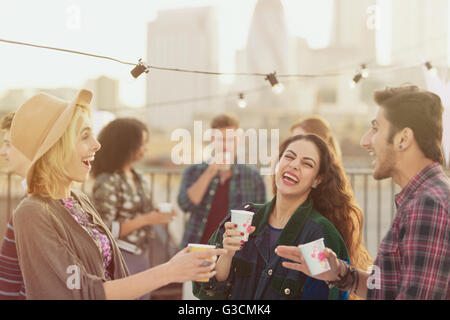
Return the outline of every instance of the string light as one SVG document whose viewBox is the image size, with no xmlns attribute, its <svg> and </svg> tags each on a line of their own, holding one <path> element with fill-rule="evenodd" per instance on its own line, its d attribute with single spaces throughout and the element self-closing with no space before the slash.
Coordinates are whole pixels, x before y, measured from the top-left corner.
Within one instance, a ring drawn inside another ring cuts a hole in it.
<svg viewBox="0 0 450 320">
<path fill-rule="evenodd" d="M 361 74 L 363 78 L 367 78 L 369 76 L 369 72 L 367 68 L 366 64 L 361 64 Z"/>
<path fill-rule="evenodd" d="M 243 93 L 239 93 L 238 106 L 241 108 L 246 108 L 247 104 L 246 99 L 245 101 L 244 95 Z"/>
<path fill-rule="evenodd" d="M 361 79 L 363 77 L 361 73 L 359 73 L 355 75 L 350 83 L 350 88 L 352 88 L 352 89 L 356 87 L 356 85 Z"/>
<path fill-rule="evenodd" d="M 437 69 L 431 65 L 432 64 L 428 61 L 424 64 L 425 66 L 432 76 L 436 76 L 437 74 Z"/>
<path fill-rule="evenodd" d="M 0 38 L 0 42 L 18 45 L 40 48 L 82 55 L 88 56 L 96 58 L 108 60 L 135 67 L 130 72 L 135 79 L 143 73 L 148 73 L 150 69 L 198 74 L 217 75 L 252 76 L 265 77 L 270 83 L 274 92 L 278 94 L 282 92 L 284 88 L 283 84 L 279 83 L 277 78 L 297 78 L 296 80 L 308 78 L 319 78 L 340 76 L 347 73 L 343 70 L 319 74 L 282 74 L 275 76 L 276 72 L 268 74 L 260 73 L 228 73 L 209 71 L 192 70 L 157 66 L 145 65 L 140 58 L 137 63 L 120 60 L 112 57 L 72 50 L 29 43 L 22 42 L 3 39 Z M 226 97 L 231 95 L 216 94 L 216 95 L 198 97 L 186 99 L 158 102 L 145 105 L 149 107 L 158 105 L 167 105 L 180 104 L 192 102 Z M 418 65 L 405 67 L 377 68 L 371 68 L 371 72 L 383 72 L 392 71 L 421 66 L 425 65 L 426 69 L 433 75 L 437 75 L 437 69 L 433 67 L 429 61 Z M 369 74 L 366 63 L 360 65 L 360 71 L 355 75 L 350 83 L 350 87 L 353 89 L 362 78 L 367 78 Z M 246 100 L 239 97 L 238 104 L 241 108 L 245 108 L 246 104 Z M 265 90 L 266 86 L 245 91 L 247 93 L 252 92 L 256 92 Z M 240 92 L 236 92 L 232 95 L 238 94 L 243 97 L 244 93 Z M 374 63 L 375 59 L 369 60 L 369 64 Z M 404 50 L 409 50 L 415 47 L 401 49 Z"/>
<path fill-rule="evenodd" d="M 130 72 L 132 76 L 136 79 L 137 78 L 143 73 L 148 73 L 149 71 L 149 70 L 148 66 L 143 63 L 141 58 L 140 60 L 139 58 L 138 63 Z"/>
<path fill-rule="evenodd" d="M 266 80 L 271 84 L 273 92 L 277 94 L 279 94 L 284 90 L 284 86 L 280 83 L 278 81 L 276 77 L 276 72 L 275 72 L 268 74 L 265 79 Z"/>
</svg>

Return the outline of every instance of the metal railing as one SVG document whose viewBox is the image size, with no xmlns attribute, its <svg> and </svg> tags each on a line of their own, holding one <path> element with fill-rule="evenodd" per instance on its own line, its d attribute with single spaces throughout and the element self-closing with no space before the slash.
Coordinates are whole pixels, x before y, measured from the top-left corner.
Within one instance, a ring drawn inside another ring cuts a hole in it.
<svg viewBox="0 0 450 320">
<path fill-rule="evenodd" d="M 401 189 L 393 183 L 392 179 L 388 179 L 380 181 L 372 179 L 372 169 L 346 169 L 346 173 L 354 191 L 357 202 L 364 213 L 363 238 L 368 249 L 372 256 L 376 256 L 378 246 L 389 228 L 395 215 L 395 194 Z M 171 169 L 161 168 L 145 168 L 143 171 L 149 179 L 151 187 L 151 196 L 154 203 L 163 202 L 171 202 L 175 204 L 178 191 L 181 180 L 182 168 Z M 0 236 L 2 236 L 8 220 L 19 199 L 23 196 L 24 192 L 19 176 L 4 173 L 0 173 Z M 169 239 L 175 243 L 180 242 L 184 226 L 184 219 L 180 219 L 181 226 L 173 228 L 172 232 L 166 227 L 166 232 L 170 235 Z M 94 181 L 90 180 L 81 186 L 82 190 L 89 195 Z M 271 195 L 271 185 L 270 176 L 264 176 L 267 188 L 268 199 Z M 446 169 L 446 173 L 450 176 L 450 170 Z"/>
</svg>

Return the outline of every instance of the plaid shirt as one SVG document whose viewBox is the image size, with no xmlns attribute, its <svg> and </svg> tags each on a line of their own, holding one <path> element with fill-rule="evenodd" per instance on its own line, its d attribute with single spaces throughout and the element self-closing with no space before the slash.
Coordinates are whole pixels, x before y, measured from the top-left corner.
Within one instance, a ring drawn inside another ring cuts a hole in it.
<svg viewBox="0 0 450 320">
<path fill-rule="evenodd" d="M 190 213 L 190 217 L 186 225 L 182 243 L 182 247 L 186 247 L 188 243 L 200 243 L 210 212 L 211 205 L 219 182 L 219 175 L 213 178 L 200 204 L 196 205 L 191 202 L 187 194 L 187 190 L 195 183 L 208 166 L 206 163 L 189 166 L 184 172 L 178 196 L 178 203 L 181 209 L 187 213 Z M 233 173 L 230 182 L 228 210 L 238 208 L 247 202 L 260 203 L 265 203 L 266 199 L 266 193 L 264 181 L 257 170 L 249 166 L 242 164 L 232 164 Z"/>
<path fill-rule="evenodd" d="M 381 243 L 375 264 L 379 269 L 380 289 L 369 289 L 367 299 L 449 299 L 450 267 L 450 246 L 449 211 L 450 181 L 438 163 L 432 163 L 410 180 L 406 186 L 395 198 L 397 213 L 390 230 Z"/>
</svg>

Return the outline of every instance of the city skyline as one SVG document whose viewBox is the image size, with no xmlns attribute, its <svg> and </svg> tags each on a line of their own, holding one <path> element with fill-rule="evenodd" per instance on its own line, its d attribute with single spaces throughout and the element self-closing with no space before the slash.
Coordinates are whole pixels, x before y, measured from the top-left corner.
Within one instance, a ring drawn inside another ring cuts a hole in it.
<svg viewBox="0 0 450 320">
<path fill-rule="evenodd" d="M 192 0 L 187 2 L 178 0 L 144 2 L 140 1 L 129 1 L 126 5 L 100 1 L 91 2 L 83 0 L 75 1 L 62 0 L 56 3 L 45 0 L 38 4 L 30 1 L 21 0 L 17 1 L 1 1 L 0 6 L 0 38 L 46 45 L 112 56 L 124 60 L 136 62 L 138 58 L 146 58 L 146 36 L 147 24 L 157 18 L 160 10 L 210 6 L 218 9 L 220 48 L 219 71 L 234 71 L 234 52 L 246 43 L 246 34 L 256 0 L 249 0 L 244 3 L 235 0 L 221 1 Z M 145 104 L 145 81 L 132 79 L 129 73 L 130 68 L 113 62 L 40 49 L 30 48 L 1 43 L 0 50 L 3 60 L 0 64 L 0 69 L 10 76 L 0 79 L 0 96 L 7 90 L 22 87 L 81 87 L 87 80 L 103 75 L 120 80 L 120 98 L 126 105 L 139 106 Z M 297 23 L 291 13 L 288 18 L 290 32 L 304 35 L 308 32 L 311 39 L 311 30 L 299 30 Z M 289 0 L 282 0 L 283 4 L 289 12 L 295 12 L 295 8 L 300 8 L 306 4 Z M 104 5 L 108 5 L 108 15 L 104 15 Z M 332 0 L 321 0 L 321 2 L 329 2 Z"/>
</svg>

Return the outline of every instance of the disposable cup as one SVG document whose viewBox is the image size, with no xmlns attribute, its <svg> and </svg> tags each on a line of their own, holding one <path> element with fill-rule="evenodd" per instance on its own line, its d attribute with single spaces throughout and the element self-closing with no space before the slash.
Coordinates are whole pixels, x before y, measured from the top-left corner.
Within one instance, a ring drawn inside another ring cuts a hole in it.
<svg viewBox="0 0 450 320">
<path fill-rule="evenodd" d="M 173 207 L 172 203 L 159 203 L 158 206 L 158 210 L 163 213 L 171 213 L 172 211 L 172 205 Z"/>
<path fill-rule="evenodd" d="M 254 213 L 250 211 L 240 210 L 231 210 L 231 222 L 237 225 L 236 231 L 237 230 L 245 234 L 242 236 L 235 236 L 237 237 L 241 239 L 241 240 L 248 241 L 249 232 L 252 224 L 252 221 Z"/>
<path fill-rule="evenodd" d="M 213 245 L 197 244 L 189 243 L 188 246 L 190 252 L 195 252 L 206 251 L 217 248 Z M 214 256 L 211 256 L 211 258 L 206 260 L 201 264 L 205 266 L 212 264 L 214 261 Z M 199 280 L 194 280 L 197 282 L 209 282 L 209 279 L 201 279 Z"/>
<path fill-rule="evenodd" d="M 327 260 L 324 255 L 324 251 L 325 247 L 323 238 L 310 242 L 306 244 L 298 245 L 309 269 L 312 276 L 317 275 L 330 270 L 330 266 Z"/>
</svg>

